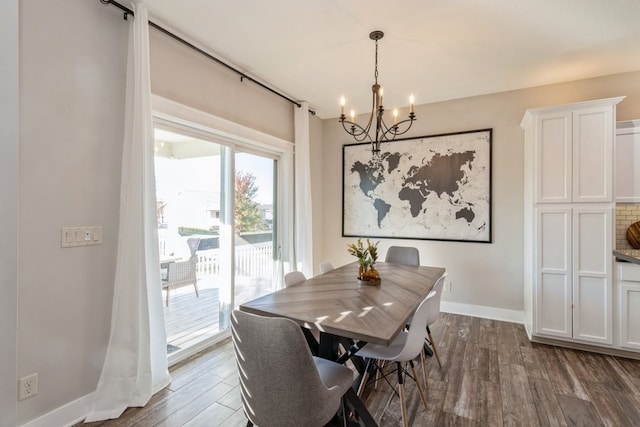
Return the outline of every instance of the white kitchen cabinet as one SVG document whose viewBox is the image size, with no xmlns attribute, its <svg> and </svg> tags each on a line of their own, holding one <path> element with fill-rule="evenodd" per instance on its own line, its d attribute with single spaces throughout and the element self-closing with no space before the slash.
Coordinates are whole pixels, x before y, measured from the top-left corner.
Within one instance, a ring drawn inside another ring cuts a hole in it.
<svg viewBox="0 0 640 427">
<path fill-rule="evenodd" d="M 640 120 L 630 121 L 618 122 L 616 128 L 615 153 L 615 200 L 619 203 L 640 203 Z"/>
<path fill-rule="evenodd" d="M 613 293 L 612 250 L 615 237 L 613 218 L 614 212 L 613 172 L 614 164 L 615 110 L 622 97 L 573 104 L 533 109 L 526 112 L 521 125 L 525 131 L 525 292 L 532 296 L 525 300 L 525 325 L 530 335 L 607 346 L 613 345 Z"/>
<path fill-rule="evenodd" d="M 618 263 L 618 291 L 619 305 L 618 309 L 620 337 L 620 347 L 633 350 L 640 350 L 640 265 L 625 263 Z"/>
<path fill-rule="evenodd" d="M 536 291 L 534 295 L 535 313 L 535 324 L 534 329 L 537 333 L 568 338 L 572 338 L 572 298 L 571 235 L 572 229 L 571 224 L 572 216 L 570 208 L 555 207 L 544 207 L 536 210 L 537 248 L 535 259 L 537 263 L 536 269 Z"/>
<path fill-rule="evenodd" d="M 591 206 L 586 207 L 582 206 L 573 208 L 573 269 L 572 273 L 573 293 L 573 338 L 594 343 L 607 344 L 613 344 L 613 303 L 612 298 L 613 273 L 612 269 L 613 215 L 614 210 L 612 206 L 605 206 L 601 207 Z"/>
<path fill-rule="evenodd" d="M 613 150 L 615 114 L 615 104 L 595 102 L 543 109 L 528 110 L 525 120 L 531 120 L 531 131 L 535 140 L 535 159 L 534 157 L 536 203 L 568 203 L 591 202 L 613 202 Z"/>
<path fill-rule="evenodd" d="M 544 205 L 536 209 L 536 243 L 534 296 L 534 332 L 543 335 L 603 344 L 613 344 L 611 234 L 613 210 L 610 206 L 599 204 L 595 206 Z"/>
</svg>

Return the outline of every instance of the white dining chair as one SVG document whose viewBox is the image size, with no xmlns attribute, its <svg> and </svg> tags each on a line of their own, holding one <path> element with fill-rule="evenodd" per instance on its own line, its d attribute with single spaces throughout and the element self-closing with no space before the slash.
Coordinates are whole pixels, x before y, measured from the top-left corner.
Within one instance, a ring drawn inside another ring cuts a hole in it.
<svg viewBox="0 0 640 427">
<path fill-rule="evenodd" d="M 371 365 L 381 361 L 395 362 L 400 394 L 402 419 L 404 427 L 408 427 L 408 417 L 404 384 L 407 370 L 405 365 L 409 364 L 422 401 L 426 409 L 428 409 L 426 395 L 418 376 L 413 361 L 422 352 L 426 333 L 427 322 L 429 317 L 429 300 L 435 297 L 436 293 L 432 291 L 420 304 L 414 314 L 412 327 L 406 331 L 402 331 L 389 346 L 369 343 L 357 352 L 358 356 L 368 358 L 367 366 L 364 372 L 358 393 L 360 395 L 367 384 L 368 374 L 371 370 Z"/>
<path fill-rule="evenodd" d="M 324 263 L 320 263 L 319 267 L 320 271 L 322 274 L 328 272 L 335 269 L 331 262 L 322 262 Z"/>
<path fill-rule="evenodd" d="M 298 271 L 294 271 L 287 273 L 284 277 L 285 287 L 288 287 L 296 285 L 305 281 L 306 277 L 302 272 Z"/>
<path fill-rule="evenodd" d="M 442 368 L 441 360 L 440 360 L 436 345 L 431 333 L 430 326 L 438 320 L 440 312 L 441 296 L 444 284 L 448 273 L 445 272 L 438 281 L 434 284 L 432 293 L 433 291 L 437 294 L 428 301 L 428 316 L 426 329 L 428 341 L 432 348 L 437 361 L 440 368 Z"/>
<path fill-rule="evenodd" d="M 441 295 L 445 280 L 448 275 L 449 274 L 445 272 L 435 283 L 430 294 L 434 294 L 428 301 L 427 314 L 428 312 L 427 324 L 426 329 L 427 335 L 425 338 L 426 343 L 430 345 L 440 368 L 442 368 L 442 366 L 436 346 L 435 342 L 433 339 L 429 326 L 437 321 L 440 313 L 440 307 Z M 421 352 L 421 361 L 423 369 L 423 377 L 426 384 L 427 379 L 425 351 Z M 408 328 L 412 327 L 413 318 L 410 318 L 407 322 L 407 326 Z"/>
</svg>

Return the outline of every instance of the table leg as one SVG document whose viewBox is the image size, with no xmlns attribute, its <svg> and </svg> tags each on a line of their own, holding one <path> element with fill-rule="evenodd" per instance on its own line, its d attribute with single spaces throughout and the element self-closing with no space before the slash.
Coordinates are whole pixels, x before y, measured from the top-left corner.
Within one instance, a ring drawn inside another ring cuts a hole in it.
<svg viewBox="0 0 640 427">
<path fill-rule="evenodd" d="M 324 332 L 321 332 L 320 335 L 319 352 L 319 356 L 326 359 L 334 361 L 338 360 L 338 351 L 339 337 L 335 335 Z"/>
</svg>

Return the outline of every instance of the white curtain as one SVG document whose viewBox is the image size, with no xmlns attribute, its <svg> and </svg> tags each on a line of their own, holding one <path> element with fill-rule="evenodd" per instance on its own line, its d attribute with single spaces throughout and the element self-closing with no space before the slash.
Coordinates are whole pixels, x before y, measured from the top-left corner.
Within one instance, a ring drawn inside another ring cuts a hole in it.
<svg viewBox="0 0 640 427">
<path fill-rule="evenodd" d="M 307 102 L 302 102 L 302 106 L 294 109 L 295 150 L 295 251 L 296 269 L 303 272 L 308 277 L 313 277 L 312 236 L 312 209 L 310 167 L 309 114 L 309 106 Z"/>
<path fill-rule="evenodd" d="M 129 17 L 130 27 L 125 114 L 125 126 L 121 178 L 120 217 L 117 260 L 110 337 L 105 360 L 91 409 L 85 421 L 95 421 L 119 417 L 126 408 L 132 406 L 144 406 L 155 393 L 170 383 L 166 353 L 166 339 L 162 303 L 156 211 L 153 128 L 151 109 L 148 24 L 148 14 L 145 6 L 139 1 L 133 0 L 134 18 Z"/>
</svg>

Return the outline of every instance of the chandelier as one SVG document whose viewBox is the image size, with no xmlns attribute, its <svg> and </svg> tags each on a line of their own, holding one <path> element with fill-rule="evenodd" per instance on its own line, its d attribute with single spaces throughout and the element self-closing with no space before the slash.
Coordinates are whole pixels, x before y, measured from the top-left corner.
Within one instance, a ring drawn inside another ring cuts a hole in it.
<svg viewBox="0 0 640 427">
<path fill-rule="evenodd" d="M 344 96 L 340 98 L 341 112 L 339 120 L 345 131 L 349 134 L 357 141 L 361 142 L 365 141 L 371 143 L 371 150 L 374 157 L 379 157 L 380 143 L 394 140 L 396 137 L 405 133 L 410 129 L 416 117 L 414 113 L 414 98 L 412 94 L 409 99 L 409 117 L 401 121 L 398 121 L 398 110 L 394 107 L 393 114 L 393 125 L 388 126 L 384 121 L 383 90 L 380 84 L 378 84 L 378 40 L 382 39 L 385 34 L 381 31 L 374 31 L 370 33 L 369 38 L 375 41 L 375 70 L 374 75 L 375 81 L 372 87 L 372 110 L 366 126 L 361 126 L 355 122 L 355 113 L 352 109 L 350 115 L 350 120 L 347 120 L 343 110 L 346 102 Z"/>
</svg>

